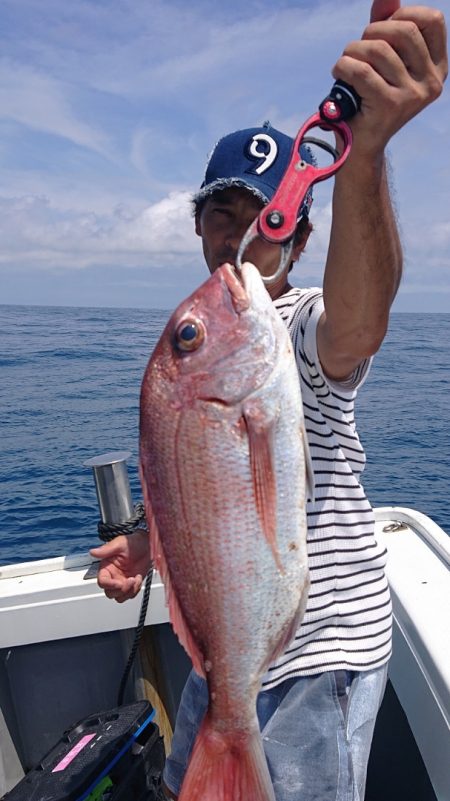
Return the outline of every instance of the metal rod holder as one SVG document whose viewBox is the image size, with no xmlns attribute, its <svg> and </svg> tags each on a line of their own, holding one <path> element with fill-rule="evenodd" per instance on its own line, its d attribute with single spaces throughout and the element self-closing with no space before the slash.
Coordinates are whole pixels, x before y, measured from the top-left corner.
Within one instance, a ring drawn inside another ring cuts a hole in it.
<svg viewBox="0 0 450 801">
<path fill-rule="evenodd" d="M 127 460 L 132 454 L 128 451 L 118 451 L 103 454 L 87 460 L 82 464 L 86 467 L 91 467 L 93 471 L 97 496 L 102 522 L 106 524 L 115 525 L 128 521 L 133 515 L 134 511 L 128 475 Z"/>
</svg>

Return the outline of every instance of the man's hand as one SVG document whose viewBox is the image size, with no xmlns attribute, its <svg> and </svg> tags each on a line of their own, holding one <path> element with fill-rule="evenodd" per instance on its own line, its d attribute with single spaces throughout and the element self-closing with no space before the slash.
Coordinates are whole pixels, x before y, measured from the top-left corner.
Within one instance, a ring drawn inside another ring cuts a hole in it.
<svg viewBox="0 0 450 801">
<path fill-rule="evenodd" d="M 101 561 L 97 579 L 99 585 L 104 591 L 106 596 L 121 603 L 136 596 L 151 565 L 148 535 L 146 531 L 138 529 L 129 536 L 121 535 L 102 546 L 91 549 L 90 554 Z"/>
<path fill-rule="evenodd" d="M 441 94 L 448 70 L 446 25 L 442 12 L 422 6 L 400 7 L 400 0 L 374 0 L 371 11 L 371 20 L 364 32 L 361 40 L 349 43 L 333 70 L 333 76 L 351 84 L 362 98 L 361 110 L 351 121 L 354 137 L 352 159 L 360 155 L 367 157 L 381 155 L 392 136 L 411 119 Z"/>
</svg>

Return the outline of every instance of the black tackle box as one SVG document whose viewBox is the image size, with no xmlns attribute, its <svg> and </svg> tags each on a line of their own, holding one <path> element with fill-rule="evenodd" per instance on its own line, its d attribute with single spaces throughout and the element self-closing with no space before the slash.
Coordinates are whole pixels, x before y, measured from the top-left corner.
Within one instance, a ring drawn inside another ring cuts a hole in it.
<svg viewBox="0 0 450 801">
<path fill-rule="evenodd" d="M 159 796 L 160 777 L 164 763 L 164 745 L 157 726 L 153 721 L 154 711 L 148 701 L 140 701 L 86 718 L 66 732 L 59 741 L 33 769 L 4 797 L 4 801 L 158 801 Z"/>
</svg>

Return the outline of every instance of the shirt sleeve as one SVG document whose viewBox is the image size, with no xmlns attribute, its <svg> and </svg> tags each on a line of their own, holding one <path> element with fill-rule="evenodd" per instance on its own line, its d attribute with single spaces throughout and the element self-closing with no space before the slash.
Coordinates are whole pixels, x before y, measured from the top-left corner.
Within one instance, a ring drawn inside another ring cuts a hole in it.
<svg viewBox="0 0 450 801">
<path fill-rule="evenodd" d="M 323 369 L 319 358 L 317 346 L 317 329 L 319 320 L 324 309 L 323 296 L 312 292 L 310 302 L 305 303 L 303 310 L 303 319 L 304 337 L 303 341 L 304 351 L 307 360 L 313 364 L 327 385 L 334 391 L 342 394 L 351 396 L 365 381 L 367 377 L 372 363 L 373 357 L 364 359 L 354 370 L 349 377 L 342 381 L 337 381 L 332 379 L 326 375 Z"/>
</svg>

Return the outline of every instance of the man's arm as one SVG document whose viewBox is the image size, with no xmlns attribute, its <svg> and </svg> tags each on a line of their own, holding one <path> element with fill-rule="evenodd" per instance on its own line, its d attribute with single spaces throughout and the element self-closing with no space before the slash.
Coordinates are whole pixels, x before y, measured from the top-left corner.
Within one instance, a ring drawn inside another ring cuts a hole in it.
<svg viewBox="0 0 450 801">
<path fill-rule="evenodd" d="M 354 136 L 352 151 L 346 163 L 336 177 L 333 198 L 333 220 L 324 280 L 324 312 L 319 323 L 317 336 L 319 356 L 327 376 L 343 380 L 366 358 L 377 351 L 386 333 L 390 308 L 400 282 L 402 267 L 402 253 L 394 214 L 390 200 L 385 155 L 385 149 L 392 136 L 413 117 L 440 95 L 447 72 L 446 34 L 444 18 L 440 12 L 423 7 L 400 8 L 398 0 L 374 0 L 371 21 L 361 41 L 351 43 L 337 63 L 333 75 L 353 85 L 362 98 L 362 109 L 351 122 Z"/>
</svg>

